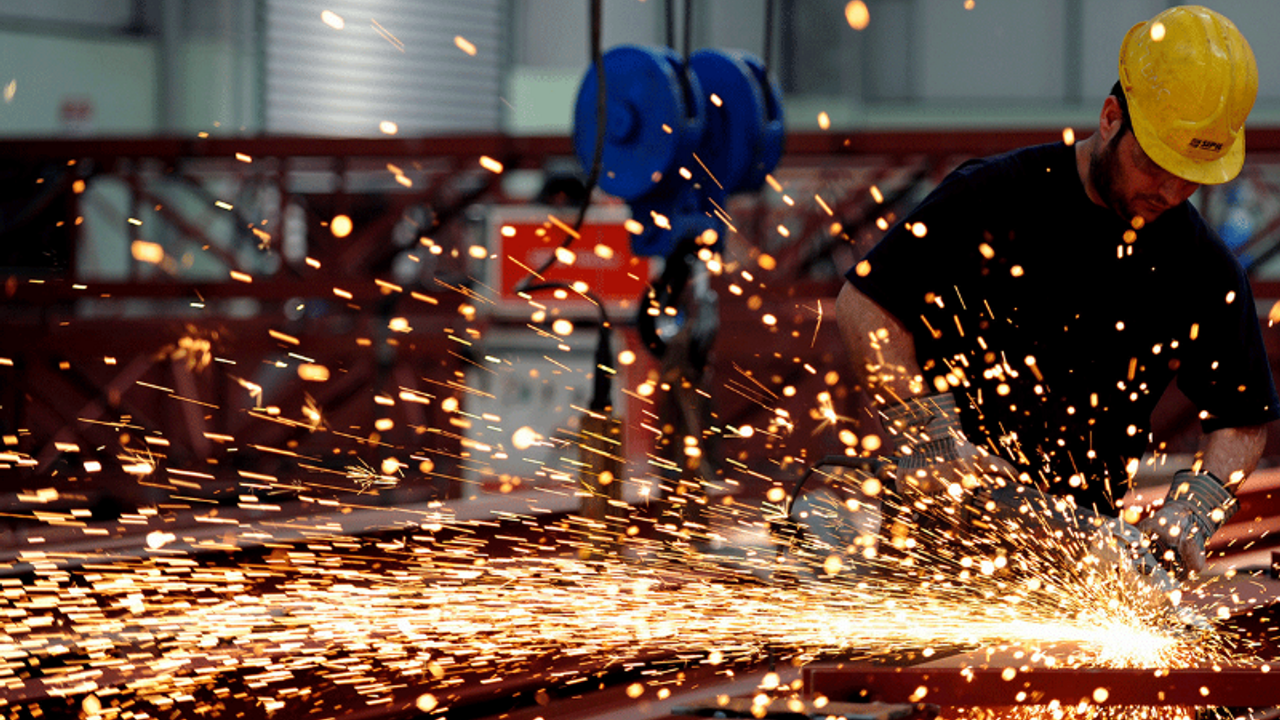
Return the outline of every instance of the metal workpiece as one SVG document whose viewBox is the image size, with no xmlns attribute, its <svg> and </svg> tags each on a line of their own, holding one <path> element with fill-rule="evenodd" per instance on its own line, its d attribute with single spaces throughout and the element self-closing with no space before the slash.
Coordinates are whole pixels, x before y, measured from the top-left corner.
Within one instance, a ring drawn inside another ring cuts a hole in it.
<svg viewBox="0 0 1280 720">
<path fill-rule="evenodd" d="M 834 702 L 875 701 L 886 703 L 925 702 L 945 707 L 1060 706 L 1094 705 L 1099 706 L 1202 706 L 1269 707 L 1280 705 L 1280 686 L 1268 665 L 1222 668 L 1147 669 L 1143 668 L 1037 668 L 1028 670 L 1011 667 L 890 667 L 842 663 L 807 667 L 803 672 L 805 692 L 811 696 L 823 696 Z"/>
<path fill-rule="evenodd" d="M 767 698 L 765 702 L 759 702 L 759 698 L 721 698 L 675 707 L 671 717 L 751 718 L 756 717 L 796 720 L 803 718 L 850 720 L 930 720 L 938 715 L 936 707 L 921 703 L 841 702 L 809 701 L 793 698 Z"/>
</svg>

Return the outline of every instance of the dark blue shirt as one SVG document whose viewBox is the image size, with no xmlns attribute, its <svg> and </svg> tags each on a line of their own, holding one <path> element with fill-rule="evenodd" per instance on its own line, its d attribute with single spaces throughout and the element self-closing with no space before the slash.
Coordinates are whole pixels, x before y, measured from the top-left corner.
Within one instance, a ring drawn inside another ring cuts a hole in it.
<svg viewBox="0 0 1280 720">
<path fill-rule="evenodd" d="M 1074 149 L 1058 142 L 967 163 L 952 173 L 863 259 L 868 263 L 847 273 L 849 281 L 908 327 L 929 386 L 950 373 L 969 438 L 1013 462 L 1053 492 L 1075 495 L 1082 504 L 1110 510 L 1126 490 L 1129 464 L 1142 455 L 1149 441 L 1151 412 L 1172 380 L 1201 411 L 1202 430 L 1263 424 L 1280 416 L 1280 410 L 1247 278 L 1239 263 L 1188 201 L 1135 231 L 1114 212 L 1090 202 L 1078 175 Z"/>
</svg>

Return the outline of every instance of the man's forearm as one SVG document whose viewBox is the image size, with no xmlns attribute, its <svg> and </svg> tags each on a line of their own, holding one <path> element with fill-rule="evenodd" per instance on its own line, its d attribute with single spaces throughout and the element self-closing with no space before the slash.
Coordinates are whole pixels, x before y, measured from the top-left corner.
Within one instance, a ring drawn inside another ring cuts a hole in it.
<svg viewBox="0 0 1280 720">
<path fill-rule="evenodd" d="M 854 369 L 861 383 L 872 396 L 880 396 L 885 403 L 893 403 L 925 393 L 921 369 L 916 357 L 912 335 L 900 321 L 846 281 L 837 299 L 836 306 L 837 321 Z"/>
<path fill-rule="evenodd" d="M 1266 441 L 1266 426 L 1261 425 L 1235 428 L 1225 428 L 1214 431 L 1205 436 L 1200 450 L 1197 455 L 1197 461 L 1202 469 L 1216 476 L 1232 491 L 1255 469 L 1263 451 Z"/>
</svg>

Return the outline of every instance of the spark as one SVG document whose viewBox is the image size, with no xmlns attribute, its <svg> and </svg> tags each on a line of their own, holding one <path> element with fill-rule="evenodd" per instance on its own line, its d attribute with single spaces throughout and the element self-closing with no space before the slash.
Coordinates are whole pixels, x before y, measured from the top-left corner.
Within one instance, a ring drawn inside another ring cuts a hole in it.
<svg viewBox="0 0 1280 720">
<path fill-rule="evenodd" d="M 261 407 L 261 403 L 263 398 L 263 388 L 257 384 L 236 376 L 232 376 L 240 386 L 249 391 L 250 397 L 254 399 L 255 403 L 255 407 Z"/>
<path fill-rule="evenodd" d="M 405 53 L 405 44 L 397 38 L 388 30 L 375 19 L 371 19 L 371 23 L 376 32 L 390 43 L 394 47 L 401 52 Z"/>
<path fill-rule="evenodd" d="M 297 372 L 300 379 L 311 382 L 325 382 L 329 380 L 330 376 L 330 371 L 326 366 L 314 363 L 304 363 L 298 366 Z"/>
<path fill-rule="evenodd" d="M 154 473 L 157 467 L 157 458 L 149 448 L 144 447 L 138 450 L 128 449 L 117 458 L 121 461 L 122 470 L 128 474 L 141 477 L 145 477 Z"/>
<path fill-rule="evenodd" d="M 302 410 L 303 415 L 306 419 L 307 427 L 313 432 L 320 429 L 324 424 L 323 417 L 318 403 L 311 395 L 307 394 L 304 397 L 304 404 Z"/>
<path fill-rule="evenodd" d="M 820 330 L 824 315 L 821 299 L 816 300 L 816 308 L 810 308 L 806 306 L 801 306 L 807 310 L 814 310 L 816 317 L 816 322 L 813 337 L 811 341 L 811 348 L 815 346 L 818 335 Z"/>
<path fill-rule="evenodd" d="M 353 229 L 353 223 L 351 218 L 344 214 L 340 214 L 333 217 L 330 223 L 330 230 L 334 237 L 340 238 L 344 238 L 350 235 Z"/>
<path fill-rule="evenodd" d="M 336 30 L 342 30 L 345 26 L 345 22 L 342 17 L 328 10 L 324 10 L 321 14 L 321 20 L 330 27 Z"/>
<path fill-rule="evenodd" d="M 454 41 L 455 46 L 470 56 L 475 56 L 477 53 L 477 47 L 462 36 L 455 36 Z"/>
<path fill-rule="evenodd" d="M 11 660 L 57 654 L 61 647 L 105 660 L 128 653 L 128 669 L 108 664 L 139 702 L 160 702 L 182 688 L 233 686 L 237 673 L 280 693 L 302 682 L 340 684 L 359 676 L 372 687 L 365 702 L 385 702 L 390 678 L 414 678 L 418 708 L 441 709 L 450 686 L 519 671 L 531 658 L 564 655 L 588 657 L 684 657 L 686 663 L 720 666 L 758 661 L 768 654 L 804 661 L 824 656 L 870 657 L 905 648 L 1018 647 L 1039 666 L 1177 666 L 1224 659 L 1221 648 L 1133 621 L 1132 607 L 1103 604 L 1097 577 L 1061 578 L 1063 584 L 978 574 L 962 579 L 955 557 L 929 568 L 901 566 L 902 578 L 889 574 L 848 579 L 857 559 L 819 547 L 821 572 L 784 586 L 747 580 L 749 573 L 690 574 L 681 555 L 665 561 L 657 543 L 636 539 L 631 550 L 645 561 L 581 561 L 564 554 L 527 558 L 486 557 L 483 544 L 438 542 L 421 535 L 422 546 L 328 535 L 284 552 L 268 565 L 195 564 L 179 554 L 113 562 L 93 570 L 93 602 L 75 602 L 77 581 L 68 574 L 45 575 L 42 586 L 10 585 L 5 590 L 20 626 L 41 630 L 3 647 Z M 397 481 L 362 462 L 346 470 L 366 490 Z M 38 620 L 48 612 L 75 613 L 76 632 L 56 631 Z M 168 552 L 178 540 L 177 534 L 158 528 L 146 536 L 151 550 Z M 558 675 L 554 681 L 565 685 L 594 672 L 590 665 Z M 637 698 L 650 691 L 649 680 L 629 684 L 626 693 Z M 429 524 L 464 528 L 446 513 L 439 513 Z M 478 675 L 468 664 L 477 653 L 485 655 L 484 672 Z M 649 666 L 650 678 L 685 666 Z M 67 599 L 55 606 L 42 601 L 52 589 Z M 308 693 L 311 706 L 326 699 L 321 686 Z M 243 506 L 273 508 L 246 494 Z M 762 690 L 779 689 L 777 677 L 764 681 Z M 231 526 L 234 521 L 203 515 L 206 521 Z M 389 572 L 372 561 L 396 560 Z M 204 600 L 193 606 L 185 594 L 198 593 Z M 120 634 L 122 619 L 133 631 Z"/>
<path fill-rule="evenodd" d="M 382 463 L 383 472 L 379 472 L 362 460 L 358 464 L 346 467 L 346 477 L 356 483 L 362 493 L 367 492 L 375 488 L 386 487 L 393 487 L 399 483 L 400 478 L 396 476 L 401 473 L 400 466 L 397 462 L 389 466 L 387 462 Z"/>
<path fill-rule="evenodd" d="M 134 259 L 141 262 L 152 264 L 159 264 L 165 259 L 166 254 L 162 246 L 156 243 L 139 240 L 134 240 L 131 245 L 131 252 Z"/>
<path fill-rule="evenodd" d="M 695 152 L 693 156 L 703 170 L 722 191 L 724 187 Z M 712 95 L 713 99 L 718 100 L 718 96 Z"/>
<path fill-rule="evenodd" d="M 867 4 L 862 0 L 852 0 L 845 6 L 845 18 L 849 25 L 854 29 L 860 31 L 868 27 L 870 18 Z"/>
<path fill-rule="evenodd" d="M 268 329 L 268 335 L 272 338 L 288 344 L 296 346 L 300 344 L 300 342 L 297 338 L 273 329 Z"/>
</svg>

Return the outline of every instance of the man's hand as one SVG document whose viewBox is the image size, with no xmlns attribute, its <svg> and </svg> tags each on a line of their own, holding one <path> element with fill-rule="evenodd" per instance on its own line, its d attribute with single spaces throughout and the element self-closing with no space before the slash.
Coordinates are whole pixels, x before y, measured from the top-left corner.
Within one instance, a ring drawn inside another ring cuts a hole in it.
<svg viewBox="0 0 1280 720">
<path fill-rule="evenodd" d="M 1238 508 L 1235 498 L 1214 475 L 1183 470 L 1177 473 L 1163 504 L 1153 515 L 1140 522 L 1138 528 L 1150 539 L 1153 554 L 1181 577 L 1193 572 L 1198 573 L 1206 568 L 1205 547 L 1208 540 Z"/>
<path fill-rule="evenodd" d="M 982 485 L 991 477 L 1002 477 L 1017 481 L 1017 472 L 1008 462 L 973 445 L 965 436 L 961 428 L 953 396 L 948 393 L 908 399 L 902 403 L 885 408 L 882 412 L 886 429 L 899 438 L 897 458 L 897 490 L 906 496 L 949 494 L 957 498 L 967 491 Z"/>
</svg>

